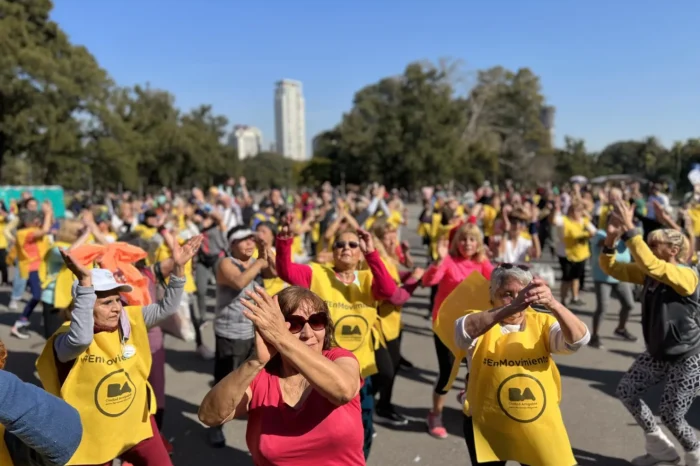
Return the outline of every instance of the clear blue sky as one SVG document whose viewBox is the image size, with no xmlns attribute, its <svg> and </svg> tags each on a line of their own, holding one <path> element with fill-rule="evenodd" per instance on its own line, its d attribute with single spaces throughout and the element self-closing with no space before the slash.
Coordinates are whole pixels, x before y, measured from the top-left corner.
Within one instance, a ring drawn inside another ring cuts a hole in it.
<svg viewBox="0 0 700 466">
<path fill-rule="evenodd" d="M 284 77 L 304 82 L 308 138 L 335 125 L 350 107 L 355 91 L 383 77 L 401 73 L 408 62 L 449 57 L 463 59 L 470 70 L 499 65 L 512 69 L 527 66 L 540 76 L 547 102 L 556 107 L 556 140 L 561 145 L 565 134 L 586 139 L 589 149 L 598 150 L 613 141 L 656 135 L 665 144 L 700 135 L 700 34 L 697 28 L 700 0 L 613 0 L 354 0 L 350 1 L 292 0 L 55 0 L 54 18 L 75 43 L 85 44 L 120 85 L 147 83 L 174 93 L 179 107 L 186 110 L 203 103 L 212 104 L 216 112 L 227 116 L 232 124 L 250 124 L 262 129 L 266 145 L 274 140 L 273 83 Z"/>
</svg>

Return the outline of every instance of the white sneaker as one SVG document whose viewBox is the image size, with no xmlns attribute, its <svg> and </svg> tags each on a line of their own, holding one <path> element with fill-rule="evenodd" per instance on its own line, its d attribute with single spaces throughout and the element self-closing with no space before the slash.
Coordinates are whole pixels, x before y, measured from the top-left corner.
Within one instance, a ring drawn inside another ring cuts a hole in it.
<svg viewBox="0 0 700 466">
<path fill-rule="evenodd" d="M 642 456 L 633 459 L 631 463 L 635 466 L 653 466 L 659 464 L 676 464 L 680 461 L 680 457 L 672 443 L 658 427 L 655 432 L 645 434 L 646 439 L 645 446 L 646 454 Z"/>
<path fill-rule="evenodd" d="M 18 309 L 18 304 L 17 300 L 11 300 L 9 304 L 8 305 L 8 310 L 13 311 L 17 311 Z"/>
<path fill-rule="evenodd" d="M 685 453 L 685 466 L 700 466 L 700 448 L 699 448 L 692 451 L 688 452 Z"/>
<path fill-rule="evenodd" d="M 210 360 L 214 359 L 215 355 L 214 351 L 207 347 L 207 346 L 203 344 L 198 347 L 196 351 L 202 359 L 206 360 Z"/>
</svg>

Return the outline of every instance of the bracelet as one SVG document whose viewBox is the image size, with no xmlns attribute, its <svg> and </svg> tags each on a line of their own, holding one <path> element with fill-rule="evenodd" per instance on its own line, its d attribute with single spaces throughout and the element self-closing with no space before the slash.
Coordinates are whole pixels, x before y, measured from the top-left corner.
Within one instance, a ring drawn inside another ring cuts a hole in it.
<svg viewBox="0 0 700 466">
<path fill-rule="evenodd" d="M 603 254 L 606 255 L 612 255 L 616 253 L 616 249 L 614 247 L 612 248 L 605 246 L 603 246 L 602 251 Z"/>
<path fill-rule="evenodd" d="M 630 230 L 626 231 L 621 235 L 621 239 L 625 242 L 632 238 L 633 237 L 639 234 L 638 230 L 635 228 Z"/>
</svg>

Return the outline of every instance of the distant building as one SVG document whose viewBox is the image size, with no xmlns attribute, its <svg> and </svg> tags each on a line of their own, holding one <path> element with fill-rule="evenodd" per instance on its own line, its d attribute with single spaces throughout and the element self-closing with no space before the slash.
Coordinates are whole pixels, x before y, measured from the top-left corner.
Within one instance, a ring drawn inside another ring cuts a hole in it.
<svg viewBox="0 0 700 466">
<path fill-rule="evenodd" d="M 555 107 L 551 106 L 543 106 L 541 110 L 540 117 L 542 123 L 549 134 L 551 147 L 554 147 L 555 143 L 555 127 L 554 123 L 555 115 Z"/>
<path fill-rule="evenodd" d="M 238 154 L 239 160 L 255 156 L 262 151 L 263 143 L 263 137 L 261 131 L 257 128 L 245 125 L 235 125 L 231 138 L 231 143 L 236 149 Z"/>
<path fill-rule="evenodd" d="M 274 153 L 278 152 L 277 151 L 275 142 L 271 142 L 269 146 L 269 152 Z"/>
<path fill-rule="evenodd" d="M 277 152 L 288 158 L 295 160 L 307 160 L 306 150 L 305 105 L 302 90 L 302 82 L 284 79 L 276 83 L 276 87 L 274 100 L 275 114 L 276 144 Z"/>
</svg>

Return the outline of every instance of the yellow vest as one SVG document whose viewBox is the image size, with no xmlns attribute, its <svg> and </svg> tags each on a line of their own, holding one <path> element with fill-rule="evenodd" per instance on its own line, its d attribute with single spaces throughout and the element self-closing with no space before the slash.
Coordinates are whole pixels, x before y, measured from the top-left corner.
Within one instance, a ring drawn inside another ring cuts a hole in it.
<svg viewBox="0 0 700 466">
<path fill-rule="evenodd" d="M 499 324 L 493 327 L 478 339 L 472 357 L 467 394 L 474 427 L 474 437 L 478 462 L 486 462 L 510 460 L 533 466 L 571 466 L 576 464 L 559 406 L 561 398 L 561 384 L 559 372 L 546 343 L 549 337 L 550 326 L 556 321 L 553 316 L 528 309 L 525 314 L 525 327 L 523 331 L 503 335 Z"/>
<path fill-rule="evenodd" d="M 483 208 L 482 224 L 484 237 L 488 237 L 493 236 L 494 232 L 495 221 L 498 213 L 494 207 L 490 205 L 484 205 Z"/>
<path fill-rule="evenodd" d="M 612 211 L 613 207 L 607 204 L 602 206 L 600 211 L 598 225 L 598 229 L 605 230 L 607 222 L 607 218 Z"/>
<path fill-rule="evenodd" d="M 185 285 L 183 291 L 190 294 L 195 293 L 197 289 L 193 273 L 192 261 L 190 260 L 184 265 L 185 281 Z M 160 245 L 155 254 L 155 263 L 163 261 L 172 257 L 172 253 L 169 247 L 165 243 Z M 178 240 L 181 245 L 186 242 L 183 240 Z M 169 281 L 169 277 L 165 279 L 166 285 Z"/>
<path fill-rule="evenodd" d="M 135 348 L 135 355 L 127 359 L 123 358 L 119 332 L 104 332 L 94 335 L 93 342 L 76 360 L 64 384 L 60 385 L 54 357 L 54 342 L 57 335 L 68 332 L 70 322 L 66 322 L 48 341 L 36 364 L 40 379 L 46 391 L 61 398 L 78 410 L 84 428 L 81 444 L 67 465 L 103 464 L 116 458 L 142 441 L 154 436 L 149 417 L 155 412 L 156 404 L 152 390 L 147 382 L 152 362 L 146 327 L 141 306 L 125 307 L 131 326 L 131 334 L 127 343 Z"/>
<path fill-rule="evenodd" d="M 7 224 L 6 220 L 4 219 L 0 219 L 0 249 L 7 249 L 8 247 L 8 240 L 4 233 L 4 230 Z"/>
<path fill-rule="evenodd" d="M 264 279 L 263 282 L 265 290 L 269 296 L 273 296 L 280 292 L 284 289 L 290 286 L 279 277 L 269 279 Z"/>
<path fill-rule="evenodd" d="M 399 337 L 401 329 L 401 307 L 392 304 L 386 301 L 379 303 L 378 312 L 378 322 L 384 340 L 388 341 L 392 341 Z M 398 269 L 392 260 L 383 258 L 382 261 L 397 285 L 401 285 L 400 277 Z"/>
<path fill-rule="evenodd" d="M 5 466 L 13 466 L 13 463 L 11 459 L 4 440 L 5 430 L 4 426 L 0 425 L 0 465 Z"/>
<path fill-rule="evenodd" d="M 31 263 L 35 258 L 29 256 L 24 248 L 27 238 L 30 233 L 42 231 L 38 228 L 24 228 L 26 229 L 21 229 L 17 232 L 15 249 L 17 254 L 20 277 L 26 280 L 29 276 L 29 267 Z M 39 258 L 42 261 L 39 270 L 39 276 L 42 283 L 46 279 L 46 266 L 43 260 L 50 246 L 49 237 L 45 235 L 36 242 Z"/>
<path fill-rule="evenodd" d="M 688 213 L 692 221 L 693 225 L 693 235 L 696 237 L 700 237 L 700 204 L 692 204 L 688 209 Z"/>
<path fill-rule="evenodd" d="M 377 319 L 377 303 L 373 296 L 371 286 L 373 277 L 371 271 L 360 271 L 356 272 L 357 279 L 355 283 L 345 285 L 337 278 L 333 269 L 317 264 L 312 264 L 312 277 L 310 289 L 325 301 L 329 308 L 332 321 L 335 326 L 335 340 L 337 345 L 354 353 L 358 360 L 360 365 L 362 377 L 367 377 L 377 372 L 374 352 L 375 348 L 375 343 L 380 341 L 374 327 Z"/>
<path fill-rule="evenodd" d="M 58 309 L 63 309 L 68 308 L 72 300 L 72 296 L 71 293 L 74 280 L 74 274 L 67 267 L 63 266 L 57 274 L 53 275 L 47 275 L 42 283 L 42 290 L 48 287 L 51 283 L 55 281 L 54 292 L 54 307 Z M 62 249 L 66 249 L 70 247 L 71 243 L 61 242 L 55 242 L 53 246 Z"/>
<path fill-rule="evenodd" d="M 585 225 L 586 220 L 574 221 L 564 215 L 563 220 L 564 224 L 563 239 L 565 250 L 567 260 L 571 262 L 582 262 L 590 257 L 589 240 L 583 241 L 578 240 L 587 232 Z"/>
</svg>

